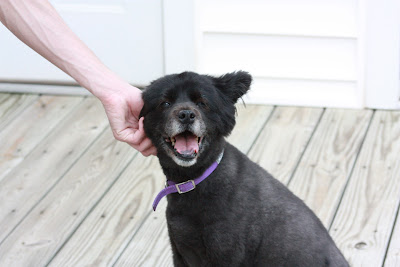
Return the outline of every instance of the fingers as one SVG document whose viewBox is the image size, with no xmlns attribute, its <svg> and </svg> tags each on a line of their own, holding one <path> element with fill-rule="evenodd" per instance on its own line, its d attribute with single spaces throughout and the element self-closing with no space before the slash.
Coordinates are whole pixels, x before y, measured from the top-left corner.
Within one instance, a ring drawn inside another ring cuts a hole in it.
<svg viewBox="0 0 400 267">
<path fill-rule="evenodd" d="M 142 143 L 139 145 L 138 150 L 139 151 L 145 156 L 154 155 L 156 155 L 157 152 L 155 147 L 153 145 L 150 139 L 149 138 L 145 138 Z"/>
<path fill-rule="evenodd" d="M 146 150 L 147 150 L 153 146 L 151 140 L 148 138 L 147 138 L 143 140 L 140 144 L 137 149 L 141 152 L 145 151 Z"/>
<path fill-rule="evenodd" d="M 145 138 L 139 145 L 130 145 L 133 147 L 137 150 L 143 154 L 141 155 L 148 157 L 146 156 L 155 155 L 157 154 L 157 150 L 156 149 L 153 145 L 150 139 L 149 138 Z"/>
<path fill-rule="evenodd" d="M 141 137 L 136 139 L 135 138 L 135 142 L 128 142 L 127 140 L 121 139 L 116 138 L 117 140 L 128 143 L 131 146 L 137 150 L 145 156 L 155 155 L 157 154 L 157 150 L 156 149 L 153 145 L 150 139 L 145 136 L 147 135 L 141 135 Z M 137 136 L 139 136 L 137 133 L 138 131 L 134 134 Z"/>
<path fill-rule="evenodd" d="M 156 149 L 149 138 L 145 134 L 143 125 L 144 117 L 141 117 L 139 121 L 139 130 L 134 134 L 138 134 L 139 137 L 138 140 L 140 139 L 140 143 L 138 149 L 144 156 L 156 155 L 157 154 L 157 150 Z"/>
<path fill-rule="evenodd" d="M 143 156 L 147 157 L 151 155 L 155 156 L 157 155 L 157 151 L 155 147 L 153 145 L 152 147 L 146 150 L 141 152 Z"/>
<path fill-rule="evenodd" d="M 131 145 L 145 156 L 155 155 L 157 154 L 157 150 L 156 149 L 153 145 L 151 141 L 146 135 L 144 131 L 143 124 L 144 119 L 142 116 L 139 121 L 139 128 L 135 133 L 133 138 L 134 142 L 130 143 Z"/>
<path fill-rule="evenodd" d="M 131 145 L 134 146 L 138 146 L 142 143 L 145 138 L 147 138 L 145 132 L 144 133 L 143 122 L 144 118 L 142 116 L 139 121 L 139 129 L 136 130 L 132 136 L 132 138 L 133 139 L 124 141 L 127 142 Z"/>
<path fill-rule="evenodd" d="M 122 133 L 118 134 L 114 134 L 114 136 L 117 140 L 128 143 L 130 145 L 141 153 L 145 156 L 155 155 L 157 154 L 157 150 L 156 149 L 153 145 L 151 141 L 146 135 L 144 131 L 143 124 L 143 122 L 144 118 L 142 117 L 139 121 L 138 123 L 139 129 L 135 130 L 130 128 L 131 129 L 126 129 L 124 133 L 124 137 Z"/>
</svg>

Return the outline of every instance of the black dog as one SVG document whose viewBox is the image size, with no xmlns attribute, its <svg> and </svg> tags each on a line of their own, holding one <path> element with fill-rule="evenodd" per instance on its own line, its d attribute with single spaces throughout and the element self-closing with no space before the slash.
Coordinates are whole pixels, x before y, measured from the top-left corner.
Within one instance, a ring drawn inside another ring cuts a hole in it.
<svg viewBox="0 0 400 267">
<path fill-rule="evenodd" d="M 248 73 L 240 71 L 216 78 L 210 76 L 187 72 L 166 76 L 155 81 L 143 92 L 144 105 L 141 115 L 145 117 L 144 126 L 146 133 L 158 150 L 158 157 L 164 173 L 169 181 L 170 186 L 186 193 L 168 195 L 167 221 L 175 266 L 303 266 L 307 267 L 320 266 L 349 266 L 320 221 L 307 206 L 278 181 L 234 147 L 225 141 L 224 137 L 230 134 L 235 124 L 235 102 L 249 90 L 252 78 Z M 216 166 L 215 161 L 224 154 L 218 167 L 203 181 L 196 186 L 193 180 L 200 176 L 212 166 Z M 173 186 L 184 181 L 184 185 Z"/>
</svg>

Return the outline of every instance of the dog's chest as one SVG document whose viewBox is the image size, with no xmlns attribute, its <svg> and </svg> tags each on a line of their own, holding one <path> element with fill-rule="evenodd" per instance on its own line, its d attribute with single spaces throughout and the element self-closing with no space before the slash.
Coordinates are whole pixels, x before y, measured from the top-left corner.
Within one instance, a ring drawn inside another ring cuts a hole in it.
<svg viewBox="0 0 400 267">
<path fill-rule="evenodd" d="M 206 237 L 204 234 L 204 228 L 201 222 L 192 217 L 184 216 L 177 216 L 171 217 L 167 216 L 168 225 L 170 238 L 172 242 L 175 246 L 178 252 L 185 260 L 188 263 L 192 266 L 201 266 L 206 257 L 206 248 L 204 244 L 207 243 Z"/>
</svg>

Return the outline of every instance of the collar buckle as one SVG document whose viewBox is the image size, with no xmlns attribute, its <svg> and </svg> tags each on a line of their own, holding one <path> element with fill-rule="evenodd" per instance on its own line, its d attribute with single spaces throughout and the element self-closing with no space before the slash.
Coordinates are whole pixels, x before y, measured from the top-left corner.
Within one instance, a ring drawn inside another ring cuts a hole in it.
<svg viewBox="0 0 400 267">
<path fill-rule="evenodd" d="M 177 184 L 175 184 L 175 186 L 179 194 L 181 194 L 186 193 L 195 189 L 196 187 L 195 181 L 193 180 L 188 180 L 188 181 Z M 182 188 L 180 187 L 182 184 Z"/>
<path fill-rule="evenodd" d="M 208 177 L 217 167 L 219 163 L 220 163 L 224 153 L 223 149 L 217 160 L 199 177 L 193 180 L 189 180 L 185 182 L 176 184 L 172 181 L 167 180 L 165 186 L 166 186 L 156 197 L 153 203 L 153 210 L 155 211 L 157 206 L 159 202 L 163 197 L 172 193 L 176 193 L 178 192 L 180 194 L 189 192 L 195 189 L 196 188 L 196 184 L 198 184 Z"/>
</svg>

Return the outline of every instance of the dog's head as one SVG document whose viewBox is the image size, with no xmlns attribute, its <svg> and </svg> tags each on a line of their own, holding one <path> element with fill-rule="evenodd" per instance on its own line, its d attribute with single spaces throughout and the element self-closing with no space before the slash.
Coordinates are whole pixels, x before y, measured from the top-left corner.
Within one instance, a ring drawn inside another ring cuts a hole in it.
<svg viewBox="0 0 400 267">
<path fill-rule="evenodd" d="M 144 127 L 146 133 L 158 150 L 158 158 L 166 160 L 171 160 L 179 166 L 188 167 L 195 165 L 201 156 L 211 152 L 214 146 L 230 134 L 235 124 L 235 102 L 247 92 L 253 79 L 247 72 L 239 71 L 218 77 L 214 77 L 188 72 L 166 76 L 152 82 L 143 92 L 144 105 L 140 117 L 145 116 Z"/>
</svg>

